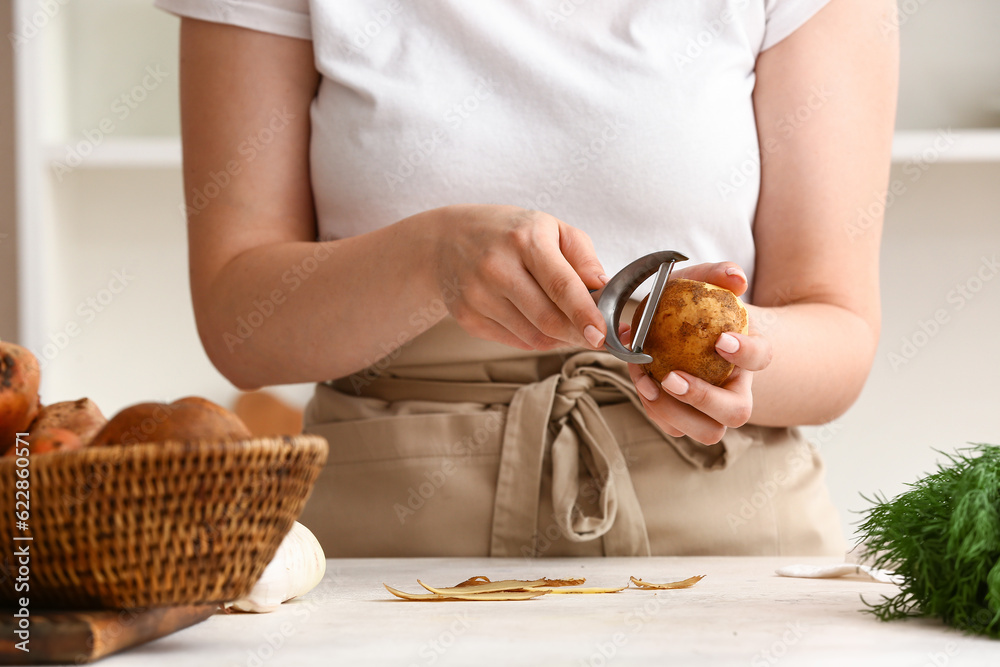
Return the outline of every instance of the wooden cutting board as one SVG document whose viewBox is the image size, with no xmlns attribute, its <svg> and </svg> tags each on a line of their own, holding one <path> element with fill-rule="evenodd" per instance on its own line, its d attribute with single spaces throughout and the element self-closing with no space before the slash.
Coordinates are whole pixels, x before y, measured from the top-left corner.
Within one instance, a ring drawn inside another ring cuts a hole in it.
<svg viewBox="0 0 1000 667">
<path fill-rule="evenodd" d="M 203 621 L 218 611 L 218 604 L 148 608 L 144 610 L 98 611 L 33 612 L 31 616 L 29 653 L 15 647 L 20 640 L 14 633 L 16 620 L 10 610 L 3 610 L 0 619 L 0 665 L 51 664 L 55 663 L 74 664 L 94 661 L 116 652 L 172 633 Z"/>
</svg>

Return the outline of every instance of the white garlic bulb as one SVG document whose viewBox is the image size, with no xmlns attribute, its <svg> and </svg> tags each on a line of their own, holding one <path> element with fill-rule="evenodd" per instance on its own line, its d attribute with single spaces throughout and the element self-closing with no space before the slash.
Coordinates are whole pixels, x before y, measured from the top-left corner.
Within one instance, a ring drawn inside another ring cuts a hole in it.
<svg viewBox="0 0 1000 667">
<path fill-rule="evenodd" d="M 270 612 L 276 610 L 283 602 L 305 594 L 319 584 L 325 574 L 326 562 L 324 553 L 316 537 L 302 524 L 295 522 L 257 582 L 248 594 L 230 605 L 235 609 L 247 612 Z"/>
</svg>

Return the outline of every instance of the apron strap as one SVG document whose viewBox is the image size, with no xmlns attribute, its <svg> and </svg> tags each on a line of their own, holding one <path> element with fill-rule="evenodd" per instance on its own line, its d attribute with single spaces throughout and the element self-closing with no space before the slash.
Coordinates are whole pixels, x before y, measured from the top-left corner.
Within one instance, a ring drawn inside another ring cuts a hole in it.
<svg viewBox="0 0 1000 667">
<path fill-rule="evenodd" d="M 538 516 L 539 496 L 549 417 L 559 376 L 554 375 L 540 382 L 525 385 L 516 391 L 508 409 L 502 445 L 493 516 L 490 555 L 494 557 L 511 557 L 523 555 L 522 549 L 534 550 Z"/>
<path fill-rule="evenodd" d="M 562 382 L 552 417 L 564 423 L 553 444 L 553 502 L 558 525 L 569 540 L 580 541 L 603 536 L 605 556 L 647 556 L 651 553 L 645 520 L 620 446 L 601 413 L 592 395 L 599 384 L 612 387 L 635 403 L 643 415 L 644 410 L 630 381 L 625 379 L 620 373 L 604 367 L 607 363 L 618 364 L 606 354 L 584 352 L 575 355 L 566 361 L 561 372 Z M 583 461 L 591 465 L 589 484 L 596 484 L 599 495 L 600 516 L 586 517 L 579 511 L 577 502 L 580 495 L 578 471 L 570 468 L 568 461 Z M 567 415 L 574 426 L 569 427 L 561 417 L 561 413 Z"/>
<path fill-rule="evenodd" d="M 609 384 L 638 404 L 631 384 L 612 371 L 587 365 L 605 361 L 606 355 L 582 353 L 569 358 L 561 373 L 519 388 L 510 404 L 503 441 L 494 511 L 491 541 L 491 557 L 510 557 L 534 552 L 538 526 L 537 521 L 545 446 L 551 436 L 552 476 L 552 496 L 555 522 L 566 539 L 577 542 L 603 538 L 606 556 L 638 556 L 651 554 L 643 515 L 620 447 L 591 394 L 598 382 Z M 585 463 L 589 478 L 584 484 L 593 486 L 599 497 L 597 515 L 585 515 L 579 503 L 581 494 L 580 463 Z"/>
</svg>

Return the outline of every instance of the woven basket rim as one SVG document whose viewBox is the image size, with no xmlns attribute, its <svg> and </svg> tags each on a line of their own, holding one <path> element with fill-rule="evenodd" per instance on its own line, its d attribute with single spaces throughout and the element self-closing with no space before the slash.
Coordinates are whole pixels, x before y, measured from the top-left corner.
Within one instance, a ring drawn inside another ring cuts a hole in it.
<svg viewBox="0 0 1000 667">
<path fill-rule="evenodd" d="M 176 440 L 95 446 L 67 451 L 54 451 L 36 455 L 29 453 L 30 466 L 35 470 L 38 466 L 100 463 L 115 461 L 125 461 L 149 458 L 167 458 L 199 452 L 264 449 L 301 448 L 320 451 L 322 459 L 326 459 L 329 449 L 328 441 L 321 436 L 310 434 L 259 436 L 248 438 L 207 438 L 192 440 Z M 17 456 L 0 456 L 0 473 L 16 465 Z"/>
<path fill-rule="evenodd" d="M 33 597 L 49 608 L 118 608 L 124 605 L 196 604 L 233 600 L 247 593 L 266 566 L 310 494 L 330 448 L 325 438 L 310 434 L 242 438 L 215 438 L 92 447 L 63 452 L 50 452 L 30 462 L 33 489 L 41 508 L 32 514 L 32 568 L 42 575 L 32 583 Z M 0 488 L 8 490 L 14 481 L 17 456 L 0 459 Z M 16 533 L 12 511 L 0 521 L 0 531 L 6 540 Z M 173 573 L 155 586 L 146 581 L 157 572 Z M 181 535 L 186 548 L 163 550 Z M 5 582 L 2 591 L 7 604 L 15 594 Z M 204 554 L 190 551 L 206 537 Z M 102 540 L 91 540 L 94 530 L 104 531 Z M 192 483 L 176 482 L 191 477 Z M 253 541 L 240 538 L 252 534 Z"/>
</svg>

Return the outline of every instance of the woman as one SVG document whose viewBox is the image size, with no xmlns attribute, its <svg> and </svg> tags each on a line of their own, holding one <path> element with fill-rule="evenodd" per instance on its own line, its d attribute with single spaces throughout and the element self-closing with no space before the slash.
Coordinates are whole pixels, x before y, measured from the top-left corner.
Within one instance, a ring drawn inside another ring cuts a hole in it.
<svg viewBox="0 0 1000 667">
<path fill-rule="evenodd" d="M 891 0 L 735 0 L 601 3 L 498 0 L 472 3 L 293 0 L 156 0 L 181 16 L 182 117 L 192 293 L 201 341 L 215 366 L 238 387 L 318 381 L 305 429 L 328 437 L 332 453 L 303 516 L 330 556 L 457 555 L 836 554 L 844 548 L 840 527 L 823 485 L 821 461 L 794 426 L 829 422 L 853 404 L 871 367 L 879 332 L 878 261 L 880 225 L 859 227 L 857 217 L 886 187 L 895 105 L 898 53 Z M 660 248 L 681 251 L 693 260 L 674 275 L 704 280 L 745 295 L 751 334 L 721 336 L 715 349 L 738 368 L 719 389 L 678 371 L 659 384 L 601 350 L 607 332 L 590 293 L 631 260 Z"/>
</svg>

